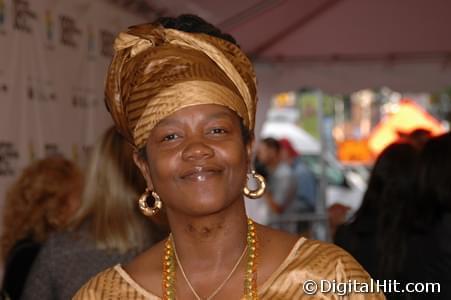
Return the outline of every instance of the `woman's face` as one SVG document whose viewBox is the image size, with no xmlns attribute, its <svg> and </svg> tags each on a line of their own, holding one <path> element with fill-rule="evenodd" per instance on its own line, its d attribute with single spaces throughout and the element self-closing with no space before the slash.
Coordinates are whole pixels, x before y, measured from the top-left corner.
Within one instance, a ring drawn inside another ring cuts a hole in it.
<svg viewBox="0 0 451 300">
<path fill-rule="evenodd" d="M 148 162 L 146 163 L 135 158 L 147 181 L 149 188 L 155 190 L 169 210 L 178 211 L 192 216 L 209 214 L 217 212 L 227 207 L 232 203 L 242 198 L 242 191 L 245 183 L 251 152 L 251 145 L 244 145 L 240 125 L 240 120 L 236 113 L 221 105 L 207 104 L 191 106 L 181 109 L 162 120 L 151 132 L 146 147 Z"/>
</svg>

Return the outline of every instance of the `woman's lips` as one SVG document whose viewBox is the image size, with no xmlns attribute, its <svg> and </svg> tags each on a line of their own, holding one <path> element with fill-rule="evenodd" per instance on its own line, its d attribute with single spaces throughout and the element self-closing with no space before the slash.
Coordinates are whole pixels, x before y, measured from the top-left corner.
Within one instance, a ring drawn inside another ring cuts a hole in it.
<svg viewBox="0 0 451 300">
<path fill-rule="evenodd" d="M 216 176 L 223 171 L 219 168 L 217 167 L 201 166 L 197 166 L 189 169 L 181 174 L 181 179 L 196 182 L 203 182 L 214 176 Z"/>
</svg>

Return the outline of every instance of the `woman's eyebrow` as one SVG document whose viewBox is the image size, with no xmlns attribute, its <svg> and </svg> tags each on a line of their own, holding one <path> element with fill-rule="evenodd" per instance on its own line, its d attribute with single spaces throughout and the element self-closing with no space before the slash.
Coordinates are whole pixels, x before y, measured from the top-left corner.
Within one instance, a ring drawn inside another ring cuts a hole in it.
<svg viewBox="0 0 451 300">
<path fill-rule="evenodd" d="M 219 112 L 212 114 L 207 117 L 208 120 L 220 118 L 230 118 L 232 117 L 231 113 L 222 111 L 220 112 Z"/>
<path fill-rule="evenodd" d="M 164 119 L 163 119 L 154 127 L 156 128 L 161 126 L 174 125 L 181 124 L 181 123 L 178 119 L 169 117 Z"/>
<path fill-rule="evenodd" d="M 223 118 L 224 119 L 228 119 L 232 118 L 232 114 L 233 113 L 229 112 L 220 111 L 209 115 L 204 120 L 209 121 L 215 119 L 219 119 Z M 178 125 L 182 123 L 179 119 L 175 118 L 167 117 L 159 122 L 155 127 L 156 128 L 163 126 Z"/>
</svg>

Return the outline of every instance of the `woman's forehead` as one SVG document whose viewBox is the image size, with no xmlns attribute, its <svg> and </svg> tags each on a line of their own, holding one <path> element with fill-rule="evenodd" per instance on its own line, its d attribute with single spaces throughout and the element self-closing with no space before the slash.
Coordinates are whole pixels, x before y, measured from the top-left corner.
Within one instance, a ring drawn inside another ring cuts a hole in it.
<svg viewBox="0 0 451 300">
<path fill-rule="evenodd" d="M 225 106 L 217 104 L 198 104 L 181 108 L 164 118 L 154 127 L 156 127 L 180 121 L 182 118 L 195 116 L 204 119 L 228 118 L 235 119 L 239 119 L 238 115 L 232 110 Z"/>
</svg>

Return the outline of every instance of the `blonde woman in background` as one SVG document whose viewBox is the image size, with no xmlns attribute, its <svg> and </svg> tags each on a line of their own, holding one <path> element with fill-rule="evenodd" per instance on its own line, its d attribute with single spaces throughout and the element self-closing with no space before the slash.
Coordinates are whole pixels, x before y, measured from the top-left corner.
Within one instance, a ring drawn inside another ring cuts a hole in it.
<svg viewBox="0 0 451 300">
<path fill-rule="evenodd" d="M 67 221 L 76 211 L 79 205 L 82 179 L 80 171 L 72 162 L 60 157 L 54 157 L 36 161 L 25 169 L 17 180 L 7 191 L 5 205 L 3 211 L 3 232 L 1 236 L 1 256 L 5 266 L 5 271 L 2 290 L 4 295 L 10 299 L 20 299 L 24 284 L 33 262 L 40 251 L 41 246 L 52 232 L 60 230 L 67 225 Z"/>
<path fill-rule="evenodd" d="M 144 248 L 163 238 L 163 233 L 153 221 L 141 215 L 136 204 L 140 191 L 145 188 L 145 183 L 133 162 L 130 146 L 118 135 L 114 128 L 110 128 L 104 134 L 93 150 L 90 163 L 87 172 L 85 188 L 80 209 L 71 224 L 71 230 L 54 236 L 45 244 L 34 265 L 26 285 L 23 299 L 70 299 L 79 287 L 92 276 L 107 267 L 130 260 Z"/>
</svg>

